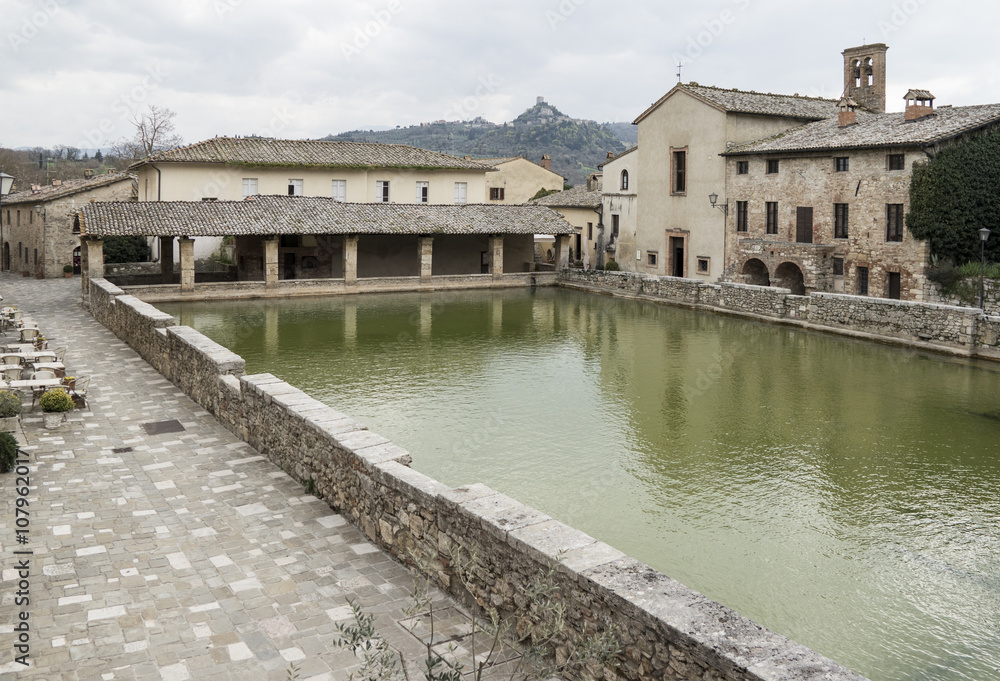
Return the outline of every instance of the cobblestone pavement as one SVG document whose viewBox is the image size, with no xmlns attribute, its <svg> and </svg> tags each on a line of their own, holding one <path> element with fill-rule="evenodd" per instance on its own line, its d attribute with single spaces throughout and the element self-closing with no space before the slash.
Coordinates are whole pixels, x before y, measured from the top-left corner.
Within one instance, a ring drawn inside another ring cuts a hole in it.
<svg viewBox="0 0 1000 681">
<path fill-rule="evenodd" d="M 0 294 L 38 322 L 51 347 L 68 346 L 65 361 L 69 375 L 92 377 L 89 410 L 73 410 L 58 431 L 45 432 L 39 410 L 22 418 L 31 463 L 27 544 L 16 544 L 15 474 L 0 476 L 0 551 L 2 570 L 0 613 L 0 679 L 66 680 L 284 679 L 293 662 L 302 680 L 346 679 L 358 658 L 334 645 L 336 623 L 350 618 L 349 598 L 377 616 L 379 631 L 398 648 L 418 658 L 424 645 L 406 630 L 422 631 L 421 622 L 405 619 L 412 586 L 411 573 L 365 539 L 358 530 L 224 428 L 80 307 L 79 278 L 41 281 L 0 274 Z M 466 615 L 438 593 L 438 640 L 448 639 L 469 629 Z M 26 612 L 30 668 L 15 662 L 16 625 Z M 26 590 L 31 605 L 20 605 L 17 591 Z M 25 578 L 18 574 L 18 559 L 29 563 Z"/>
</svg>

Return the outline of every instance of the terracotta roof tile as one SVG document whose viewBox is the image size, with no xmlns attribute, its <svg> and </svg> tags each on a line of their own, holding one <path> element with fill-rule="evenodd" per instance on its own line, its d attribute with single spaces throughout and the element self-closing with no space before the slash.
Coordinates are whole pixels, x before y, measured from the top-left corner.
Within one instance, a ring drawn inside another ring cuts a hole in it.
<svg viewBox="0 0 1000 681">
<path fill-rule="evenodd" d="M 837 116 L 837 100 L 795 95 L 785 95 L 703 86 L 696 83 L 681 84 L 677 85 L 640 115 L 633 123 L 638 123 L 676 92 L 683 91 L 727 112 L 798 118 L 809 120 L 818 120 Z"/>
<path fill-rule="evenodd" d="M 835 118 L 805 125 L 789 131 L 727 150 L 724 156 L 782 152 L 889 147 L 918 147 L 934 144 L 978 128 L 1000 123 L 1000 104 L 937 108 L 933 114 L 913 121 L 906 121 L 902 112 L 875 114 L 857 112 L 856 124 L 841 128 Z"/>
<path fill-rule="evenodd" d="M 190 145 L 157 153 L 135 164 L 132 168 L 151 163 L 201 163 L 254 166 L 360 167 L 427 168 L 489 170 L 490 166 L 441 153 L 398 144 L 365 143 L 325 140 L 283 140 L 259 137 L 232 138 L 228 137 L 217 137 Z"/>
<path fill-rule="evenodd" d="M 602 204 L 600 191 L 589 191 L 586 186 L 582 185 L 568 190 L 558 192 L 530 201 L 530 204 L 555 208 L 570 208 L 574 207 L 585 208 L 597 208 Z"/>
<path fill-rule="evenodd" d="M 75 194 L 107 186 L 124 180 L 135 181 L 135 176 L 121 173 L 107 174 L 88 179 L 70 180 L 63 181 L 60 185 L 47 185 L 34 192 L 29 190 L 12 193 L 3 198 L 3 205 L 20 204 L 33 204 L 42 203 L 59 199 Z"/>
<path fill-rule="evenodd" d="M 540 206 L 492 205 L 478 204 L 454 205 L 344 203 L 325 197 L 281 196 L 253 196 L 241 201 L 193 202 L 97 202 L 85 206 L 77 213 L 82 234 L 96 236 L 221 236 L 295 234 L 409 234 L 424 235 L 447 234 L 570 234 L 574 229 L 554 211 Z"/>
</svg>

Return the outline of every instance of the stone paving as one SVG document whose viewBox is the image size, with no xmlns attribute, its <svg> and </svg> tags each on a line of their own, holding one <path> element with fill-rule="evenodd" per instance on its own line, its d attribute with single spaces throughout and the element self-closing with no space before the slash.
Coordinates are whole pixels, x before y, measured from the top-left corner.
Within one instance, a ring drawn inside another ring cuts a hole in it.
<svg viewBox="0 0 1000 681">
<path fill-rule="evenodd" d="M 91 378 L 89 409 L 73 410 L 58 431 L 45 432 L 39 410 L 22 416 L 30 464 L 28 544 L 16 544 L 15 474 L 0 476 L 0 555 L 2 559 L 0 614 L 0 679 L 78 680 L 286 679 L 291 663 L 299 667 L 298 679 L 317 681 L 346 678 L 359 665 L 356 656 L 334 645 L 336 624 L 351 619 L 350 598 L 375 615 L 380 634 L 409 656 L 419 659 L 426 622 L 406 617 L 413 581 L 411 573 L 365 539 L 363 534 L 218 423 L 97 322 L 80 306 L 79 278 L 41 281 L 0 274 L 0 294 L 38 322 L 51 347 L 67 345 L 67 373 Z M 453 602 L 435 593 L 437 642 L 458 641 L 470 628 L 467 614 Z M 26 611 L 28 618 L 29 668 L 15 661 L 16 624 Z M 28 606 L 19 605 L 17 592 L 25 586 L 18 572 L 19 551 L 28 550 Z"/>
</svg>

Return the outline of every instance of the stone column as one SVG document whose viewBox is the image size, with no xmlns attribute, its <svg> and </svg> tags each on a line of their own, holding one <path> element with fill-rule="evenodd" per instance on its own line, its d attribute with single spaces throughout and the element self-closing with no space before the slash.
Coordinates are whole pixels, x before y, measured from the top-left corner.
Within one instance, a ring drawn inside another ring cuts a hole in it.
<svg viewBox="0 0 1000 681">
<path fill-rule="evenodd" d="M 569 263 L 570 235 L 562 234 L 556 236 L 556 255 L 555 262 L 556 270 L 559 271 L 568 267 Z"/>
<path fill-rule="evenodd" d="M 503 241 L 504 237 L 501 235 L 490 236 L 489 269 L 493 279 L 501 279 L 503 276 Z"/>
<path fill-rule="evenodd" d="M 181 292 L 189 292 L 194 291 L 195 277 L 194 250 L 194 238 L 183 236 L 179 238 L 179 246 L 181 273 Z"/>
<path fill-rule="evenodd" d="M 420 280 L 421 284 L 427 284 L 431 283 L 433 258 L 433 237 L 418 237 L 418 248 L 420 267 Z"/>
<path fill-rule="evenodd" d="M 168 284 L 172 283 L 172 276 L 174 268 L 173 245 L 173 237 L 167 236 L 159 236 L 160 252 L 160 256 L 161 284 Z"/>
<path fill-rule="evenodd" d="M 90 279 L 99 279 L 104 277 L 104 267 L 103 242 L 99 238 L 85 237 L 81 240 L 82 244 L 82 259 L 81 268 L 82 274 L 81 281 L 82 291 L 84 295 L 89 295 L 89 283 Z"/>
<path fill-rule="evenodd" d="M 344 248 L 343 252 L 344 266 L 344 279 L 346 285 L 356 285 L 357 277 L 358 235 L 346 235 L 344 238 Z"/>
<path fill-rule="evenodd" d="M 274 236 L 264 238 L 265 264 L 264 268 L 265 282 L 265 288 L 272 288 L 277 286 L 278 282 L 278 261 L 279 237 Z"/>
</svg>

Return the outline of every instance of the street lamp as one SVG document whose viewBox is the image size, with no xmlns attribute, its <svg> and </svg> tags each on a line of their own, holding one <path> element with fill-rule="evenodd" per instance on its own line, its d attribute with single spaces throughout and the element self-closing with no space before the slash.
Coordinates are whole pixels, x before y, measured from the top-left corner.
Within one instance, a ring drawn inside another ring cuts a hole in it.
<svg viewBox="0 0 1000 681">
<path fill-rule="evenodd" d="M 717 208 L 721 210 L 726 215 L 728 215 L 728 201 L 720 205 L 717 205 L 718 198 L 717 194 L 713 192 L 709 195 L 710 203 L 713 208 Z"/>
<path fill-rule="evenodd" d="M 990 235 L 990 230 L 987 228 L 982 228 L 978 230 L 981 243 L 981 269 L 980 286 L 979 307 L 985 311 L 984 304 L 984 281 L 985 259 L 985 245 Z"/>
<path fill-rule="evenodd" d="M 0 257 L 2 257 L 3 237 L 3 228 L 2 203 L 3 197 L 9 193 L 12 187 L 15 178 L 12 176 L 0 171 Z M 0 262 L 0 269 L 3 269 L 4 263 Z"/>
</svg>

